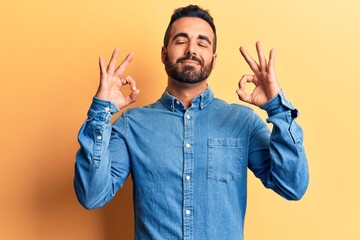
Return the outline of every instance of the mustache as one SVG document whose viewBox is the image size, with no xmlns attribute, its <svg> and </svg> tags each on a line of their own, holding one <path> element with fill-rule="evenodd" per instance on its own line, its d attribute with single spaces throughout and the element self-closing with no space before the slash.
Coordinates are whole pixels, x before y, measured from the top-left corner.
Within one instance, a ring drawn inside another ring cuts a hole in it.
<svg viewBox="0 0 360 240">
<path fill-rule="evenodd" d="M 203 61 L 195 56 L 185 55 L 187 56 L 177 59 L 176 63 L 177 63 L 188 60 L 192 60 L 198 62 L 202 67 L 203 65 Z"/>
</svg>

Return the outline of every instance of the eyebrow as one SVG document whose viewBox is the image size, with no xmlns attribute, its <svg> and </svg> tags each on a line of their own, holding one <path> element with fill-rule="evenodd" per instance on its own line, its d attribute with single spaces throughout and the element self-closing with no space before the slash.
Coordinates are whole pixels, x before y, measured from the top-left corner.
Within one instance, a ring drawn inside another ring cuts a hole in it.
<svg viewBox="0 0 360 240">
<path fill-rule="evenodd" d="M 177 34 L 173 37 L 172 41 L 173 40 L 174 40 L 179 37 L 183 37 L 188 38 L 188 34 L 186 33 L 181 32 Z"/>
<path fill-rule="evenodd" d="M 177 34 L 173 37 L 172 41 L 173 40 L 174 40 L 179 37 L 183 37 L 187 38 L 189 37 L 187 33 L 181 32 Z M 199 34 L 198 39 L 207 41 L 211 46 L 211 42 L 210 40 L 207 36 L 203 35 L 200 35 Z"/>
</svg>

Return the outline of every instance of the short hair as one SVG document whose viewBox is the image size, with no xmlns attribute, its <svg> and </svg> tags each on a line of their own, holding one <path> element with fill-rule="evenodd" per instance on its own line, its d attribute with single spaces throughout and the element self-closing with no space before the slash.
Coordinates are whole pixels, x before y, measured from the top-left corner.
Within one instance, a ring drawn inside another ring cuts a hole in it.
<svg viewBox="0 0 360 240">
<path fill-rule="evenodd" d="M 217 38 L 216 33 L 216 29 L 214 23 L 214 21 L 208 10 L 205 10 L 196 5 L 190 5 L 186 7 L 179 8 L 174 11 L 169 24 L 166 30 L 164 38 L 164 46 L 167 47 L 169 41 L 171 29 L 172 29 L 172 24 L 177 20 L 184 17 L 196 17 L 201 19 L 207 22 L 211 27 L 214 33 L 214 37 L 213 50 L 214 54 L 216 52 Z"/>
</svg>

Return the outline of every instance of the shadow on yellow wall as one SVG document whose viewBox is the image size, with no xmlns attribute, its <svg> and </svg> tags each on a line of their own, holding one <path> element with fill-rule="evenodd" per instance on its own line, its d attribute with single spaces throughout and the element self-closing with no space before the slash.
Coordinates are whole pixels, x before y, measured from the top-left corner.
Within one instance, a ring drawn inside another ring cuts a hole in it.
<svg viewBox="0 0 360 240">
<path fill-rule="evenodd" d="M 132 183 L 129 178 L 125 183 L 121 191 L 117 195 L 109 204 L 104 207 L 104 225 L 106 240 L 129 239 L 134 239 L 134 229 L 133 218 L 134 220 L 132 197 Z"/>
</svg>

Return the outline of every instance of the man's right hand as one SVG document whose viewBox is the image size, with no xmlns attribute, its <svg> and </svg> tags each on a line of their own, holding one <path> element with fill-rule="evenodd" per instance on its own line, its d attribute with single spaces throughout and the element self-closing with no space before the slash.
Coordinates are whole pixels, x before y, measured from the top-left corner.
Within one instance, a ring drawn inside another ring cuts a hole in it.
<svg viewBox="0 0 360 240">
<path fill-rule="evenodd" d="M 99 87 L 95 96 L 101 99 L 111 101 L 120 109 L 121 109 L 137 100 L 140 91 L 136 87 L 136 82 L 130 76 L 122 77 L 128 65 L 132 60 L 135 55 L 131 52 L 115 70 L 116 63 L 119 53 L 119 49 L 116 48 L 113 53 L 110 61 L 107 67 L 106 66 L 104 58 L 102 57 L 99 58 L 100 76 L 100 82 Z M 123 86 L 130 84 L 131 92 L 129 95 L 125 97 L 120 90 Z"/>
</svg>

